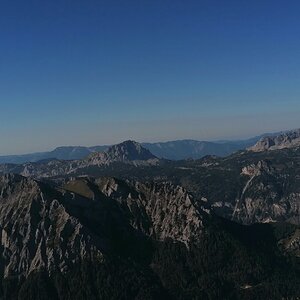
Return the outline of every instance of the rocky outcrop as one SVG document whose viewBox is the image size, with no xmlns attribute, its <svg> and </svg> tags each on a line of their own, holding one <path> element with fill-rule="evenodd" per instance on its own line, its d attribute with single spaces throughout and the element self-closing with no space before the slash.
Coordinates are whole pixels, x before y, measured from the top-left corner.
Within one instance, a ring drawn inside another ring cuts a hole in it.
<svg viewBox="0 0 300 300">
<path fill-rule="evenodd" d="M 243 168 L 240 175 L 248 177 L 240 195 L 236 200 L 236 202 L 233 214 L 233 219 L 246 224 L 252 224 L 258 222 L 262 223 L 271 222 L 279 222 L 283 221 L 300 224 L 300 192 L 288 192 L 286 185 L 287 175 L 281 174 L 266 161 L 260 161 L 256 164 L 252 164 Z"/>
<path fill-rule="evenodd" d="M 103 260 L 103 253 L 109 253 L 113 252 L 114 239 L 120 239 L 125 238 L 126 243 L 141 234 L 162 241 L 169 239 L 183 243 L 187 246 L 199 238 L 203 228 L 203 220 L 206 214 L 195 207 L 191 197 L 184 189 L 167 183 L 159 185 L 153 184 L 130 183 L 112 178 L 102 178 L 95 180 L 84 178 L 75 179 L 68 182 L 63 190 L 54 189 L 43 183 L 17 175 L 8 174 L 0 178 L 0 231 L 1 249 L 0 270 L 3 277 L 17 276 L 26 277 L 34 271 L 45 270 L 50 273 L 55 271 L 66 272 L 79 261 L 86 260 Z"/>
<path fill-rule="evenodd" d="M 65 188 L 70 191 L 75 191 L 78 193 L 84 193 L 84 195 L 94 199 L 97 197 L 97 193 L 102 193 L 108 197 L 117 201 L 130 219 L 130 223 L 134 228 L 155 239 L 162 240 L 169 238 L 173 240 L 185 243 L 187 245 L 192 241 L 196 241 L 201 232 L 206 213 L 198 208 L 194 205 L 192 196 L 187 193 L 182 187 L 176 186 L 169 183 L 155 184 L 148 184 L 136 182 L 132 183 L 112 178 L 101 178 L 94 181 L 87 178 L 83 178 L 73 180 L 67 183 Z"/>
<path fill-rule="evenodd" d="M 72 266 L 83 259 L 101 259 L 102 255 L 100 250 L 93 236 L 88 229 L 84 227 L 78 219 L 71 214 L 63 203 L 63 195 L 57 191 L 34 180 L 16 175 L 12 175 L 8 174 L 0 178 L 0 224 L 1 252 L 2 254 L 0 263 L 2 276 L 4 278 L 12 276 L 26 277 L 31 273 L 38 270 L 45 269 L 50 273 L 55 270 L 65 272 Z"/>
<path fill-rule="evenodd" d="M 297 295 L 299 283 L 294 270 L 277 250 L 277 241 L 269 224 L 260 224 L 259 228 L 239 225 L 204 211 L 195 199 L 184 188 L 168 182 L 154 183 L 143 183 L 136 181 L 122 180 L 111 177 L 102 177 L 95 179 L 87 177 L 72 178 L 62 187 L 54 187 L 42 182 L 16 175 L 8 174 L 0 178 L 0 276 L 3 288 L 0 292 L 1 299 L 108 299 L 190 299 L 191 295 L 218 300 L 220 295 L 234 295 L 234 299 L 248 299 L 240 296 L 241 286 L 252 286 L 259 283 L 261 289 L 268 296 L 270 288 L 276 286 L 278 278 L 272 274 L 283 274 L 280 280 L 279 298 Z M 296 227 L 280 238 L 279 248 L 287 255 L 298 256 L 299 250 L 299 231 Z M 290 279 L 285 279 L 286 272 L 291 273 L 293 290 L 289 290 Z M 202 198 L 202 202 L 207 204 L 207 199 Z M 212 279 L 214 290 L 210 289 Z"/>
<path fill-rule="evenodd" d="M 287 148 L 299 147 L 300 145 L 300 129 L 296 129 L 298 130 L 289 131 L 276 136 L 267 136 L 262 138 L 253 146 L 247 149 L 250 151 L 257 152 L 275 150 Z"/>
</svg>

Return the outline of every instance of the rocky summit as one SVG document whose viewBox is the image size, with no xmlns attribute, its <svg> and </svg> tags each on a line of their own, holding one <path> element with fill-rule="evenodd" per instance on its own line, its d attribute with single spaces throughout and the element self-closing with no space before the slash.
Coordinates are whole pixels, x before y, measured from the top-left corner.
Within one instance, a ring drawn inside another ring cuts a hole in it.
<svg viewBox="0 0 300 300">
<path fill-rule="evenodd" d="M 248 149 L 248 150 L 256 152 L 275 150 L 287 148 L 299 147 L 300 145 L 300 129 L 296 129 L 298 130 L 289 131 L 275 136 L 269 136 L 263 137 L 253 146 L 249 148 Z"/>
<path fill-rule="evenodd" d="M 148 150 L 143 147 L 138 142 L 128 140 L 116 145 L 110 147 L 107 151 L 103 152 L 97 152 L 92 154 L 84 160 L 83 164 L 85 163 L 88 165 L 97 165 L 110 164 L 114 162 L 131 163 L 139 164 L 148 163 L 156 163 L 159 159 L 155 156 Z"/>
<path fill-rule="evenodd" d="M 132 141 L 125 141 L 123 143 L 110 147 L 104 152 L 96 152 L 80 160 L 66 160 L 50 159 L 37 162 L 19 164 L 4 164 L 0 165 L 0 173 L 17 173 L 26 176 L 39 178 L 44 177 L 51 177 L 69 175 L 85 171 L 86 169 L 94 167 L 102 167 L 109 166 L 113 164 L 120 164 L 142 165 L 146 166 L 159 164 L 160 160 L 148 150 L 142 147 L 139 143 Z"/>
</svg>

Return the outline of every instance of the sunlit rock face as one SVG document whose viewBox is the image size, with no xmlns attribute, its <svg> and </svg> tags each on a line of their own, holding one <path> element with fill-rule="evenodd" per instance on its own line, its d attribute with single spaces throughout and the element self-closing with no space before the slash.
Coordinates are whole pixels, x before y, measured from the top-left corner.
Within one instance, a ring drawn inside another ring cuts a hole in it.
<svg viewBox="0 0 300 300">
<path fill-rule="evenodd" d="M 247 149 L 254 152 L 259 152 L 268 150 L 268 151 L 281 149 L 288 148 L 299 147 L 300 145 L 300 129 L 296 129 L 298 130 L 289 131 L 276 136 L 264 137 L 259 140 L 255 145 Z"/>
</svg>

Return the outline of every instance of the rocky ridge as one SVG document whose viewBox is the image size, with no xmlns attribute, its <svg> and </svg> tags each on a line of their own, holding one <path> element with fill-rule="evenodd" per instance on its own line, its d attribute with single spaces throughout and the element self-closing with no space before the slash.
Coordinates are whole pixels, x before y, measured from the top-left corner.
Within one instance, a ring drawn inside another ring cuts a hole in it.
<svg viewBox="0 0 300 300">
<path fill-rule="evenodd" d="M 81 224 L 79 219 L 72 215 L 62 200 L 68 201 L 71 199 L 70 195 L 63 195 L 47 186 L 34 180 L 17 175 L 8 174 L 0 178 L 0 203 L 1 253 L 1 277 L 5 278 L 13 276 L 22 277 L 26 278 L 29 274 L 38 270 L 45 269 L 51 272 L 58 269 L 63 272 L 82 259 L 101 259 L 101 252 L 97 246 L 94 236 Z"/>
<path fill-rule="evenodd" d="M 131 226 L 137 230 L 141 231 L 145 234 L 158 240 L 163 240 L 170 238 L 176 241 L 182 242 L 188 245 L 191 240 L 197 239 L 203 227 L 203 220 L 206 213 L 194 205 L 192 196 L 187 193 L 182 187 L 172 185 L 171 183 L 155 184 L 135 182 L 131 183 L 113 178 L 102 178 L 94 180 L 87 178 L 75 179 L 68 182 L 65 187 L 66 190 L 81 193 L 84 191 L 86 196 L 94 199 L 99 192 L 119 203 L 126 212 L 129 217 Z"/>
<path fill-rule="evenodd" d="M 285 296 L 298 294 L 297 277 L 292 273 L 293 280 L 285 280 L 285 270 L 282 266 L 283 254 L 296 258 L 299 254 L 299 228 L 291 226 L 287 232 L 275 238 L 273 228 L 268 224 L 262 224 L 259 228 L 240 225 L 218 217 L 208 209 L 204 207 L 208 200 L 195 198 L 185 188 L 170 182 L 141 182 L 134 180 L 123 180 L 112 177 L 91 178 L 86 176 L 69 178 L 63 186 L 56 186 L 18 175 L 7 174 L 0 177 L 0 230 L 1 246 L 0 271 L 3 289 L 0 289 L 0 296 L 7 300 L 16 299 L 138 299 L 190 299 L 191 295 L 195 294 L 205 298 L 217 299 L 227 293 L 229 298 L 248 299 L 250 295 L 240 289 L 244 286 L 253 286 L 259 284 L 264 295 L 270 295 L 267 279 L 273 283 L 277 280 L 268 270 L 276 269 L 275 274 L 283 272 L 280 282 L 286 288 L 278 295 Z M 272 167 L 263 161 L 244 170 L 244 176 L 260 176 L 267 172 L 272 172 Z M 293 268 L 286 262 L 289 272 L 295 272 Z M 249 277 L 249 268 L 254 269 Z M 218 287 L 220 281 L 225 283 Z M 262 260 L 266 266 L 261 265 Z"/>
<path fill-rule="evenodd" d="M 299 266 L 300 248 L 299 228 L 300 220 L 300 149 L 296 147 L 279 149 L 275 151 L 242 151 L 228 157 L 207 156 L 200 160 L 172 161 L 161 161 L 140 145 L 132 141 L 127 141 L 109 149 L 104 153 L 95 153 L 82 160 L 65 161 L 53 160 L 17 165 L 4 165 L 0 167 L 3 173 L 14 172 L 27 176 L 8 174 L 0 176 L 0 237 L 1 243 L 0 272 L 3 281 L 0 287 L 0 297 L 6 300 L 17 299 L 67 299 L 191 299 L 194 294 L 204 299 L 235 299 L 267 299 L 289 299 L 300 294 Z"/>
<path fill-rule="evenodd" d="M 129 240 L 137 238 L 141 234 L 159 240 L 171 239 L 188 245 L 199 237 L 203 228 L 203 219 L 206 213 L 196 208 L 187 192 L 183 189 L 170 184 L 154 185 L 145 185 L 137 182 L 133 185 L 113 178 L 100 178 L 96 180 L 87 178 L 80 178 L 69 181 L 63 189 L 54 189 L 35 180 L 17 175 L 8 174 L 0 177 L 0 208 L 1 250 L 3 254 L 0 263 L 3 278 L 13 276 L 28 277 L 30 273 L 43 269 L 50 273 L 54 271 L 66 272 L 77 262 L 84 260 L 96 260 L 100 262 L 104 259 L 102 254 L 114 252 L 112 239 L 114 236 L 119 239 L 125 238 Z"/>
<path fill-rule="evenodd" d="M 300 145 L 300 129 L 295 129 L 297 130 L 288 131 L 276 136 L 269 136 L 263 137 L 253 146 L 247 149 L 250 151 L 257 152 L 258 152 L 275 150 L 287 148 L 299 147 Z"/>
<path fill-rule="evenodd" d="M 64 160 L 56 160 L 58 159 L 42 161 L 34 163 L 27 163 L 19 165 L 11 164 L 6 164 L 0 165 L 0 173 L 4 174 L 7 173 L 16 173 L 28 177 L 34 177 L 36 178 L 61 176 L 74 174 L 80 170 L 95 166 L 96 167 L 104 167 L 116 163 L 130 164 L 136 166 L 144 165 L 145 166 L 157 165 L 160 160 L 139 144 L 133 141 L 126 141 L 122 143 L 111 147 L 106 152 L 96 152 L 81 160 L 72 160 L 68 161 Z"/>
</svg>

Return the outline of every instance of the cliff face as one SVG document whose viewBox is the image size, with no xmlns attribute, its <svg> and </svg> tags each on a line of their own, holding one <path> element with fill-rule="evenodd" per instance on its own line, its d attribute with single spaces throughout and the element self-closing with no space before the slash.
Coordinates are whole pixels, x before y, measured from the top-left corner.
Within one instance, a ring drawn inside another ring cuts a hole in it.
<svg viewBox="0 0 300 300">
<path fill-rule="evenodd" d="M 300 129 L 296 129 L 298 130 L 289 131 L 276 136 L 267 136 L 262 138 L 253 146 L 247 149 L 249 150 L 255 152 L 267 151 L 288 148 L 299 147 L 300 145 Z"/>
<path fill-rule="evenodd" d="M 190 163 L 188 170 L 181 171 L 181 175 L 176 178 L 186 189 L 192 193 L 199 203 L 222 217 L 247 225 L 257 223 L 282 222 L 287 222 L 300 225 L 300 179 L 299 175 L 300 167 L 299 152 L 289 149 L 269 152 L 255 153 L 241 153 L 225 159 L 215 159 L 215 162 L 208 165 L 199 161 L 197 166 L 195 163 Z"/>
<path fill-rule="evenodd" d="M 188 244 L 195 238 L 199 237 L 201 233 L 203 212 L 198 211 L 194 206 L 186 191 L 181 188 L 170 185 L 145 185 L 137 183 L 131 185 L 113 178 L 102 178 L 95 181 L 87 179 L 78 179 L 68 182 L 64 190 L 56 190 L 42 183 L 16 175 L 8 174 L 0 178 L 0 217 L 1 249 L 2 253 L 1 262 L 1 270 L 4 278 L 11 276 L 27 276 L 33 271 L 45 269 L 49 272 L 56 270 L 64 272 L 77 262 L 87 259 L 101 261 L 103 257 L 102 252 L 113 251 L 113 238 L 120 239 L 127 236 L 129 240 L 134 238 L 139 232 L 155 239 L 163 241 L 168 238 Z"/>
<path fill-rule="evenodd" d="M 68 191 L 76 191 L 80 193 L 85 193 L 88 189 L 93 192 L 85 194 L 90 198 L 94 198 L 101 193 L 118 203 L 129 220 L 132 227 L 157 240 L 164 240 L 168 238 L 177 241 L 182 242 L 188 245 L 190 241 L 196 239 L 200 234 L 203 227 L 202 221 L 206 213 L 193 205 L 192 197 L 181 187 L 173 185 L 169 183 L 157 184 L 144 184 L 137 182 L 127 182 L 119 180 L 115 178 L 101 178 L 94 181 L 90 179 L 78 179 L 68 182 L 65 187 Z"/>
<path fill-rule="evenodd" d="M 65 271 L 77 261 L 87 258 L 87 259 L 96 258 L 101 259 L 101 253 L 94 238 L 76 217 L 72 216 L 64 204 L 64 201 L 70 201 L 70 195 L 65 195 L 66 200 L 62 200 L 63 196 L 61 193 L 33 180 L 16 175 L 6 175 L 0 178 L 1 203 L 0 208 L 1 248 L 1 271 L 4 278 L 14 276 L 27 277 L 31 272 L 42 269 L 49 271 L 56 270 Z"/>
<path fill-rule="evenodd" d="M 111 177 L 102 177 L 95 179 L 84 177 L 74 178 L 66 182 L 63 187 L 54 187 L 44 183 L 17 175 L 8 174 L 0 178 L 0 235 L 1 241 L 0 272 L 2 283 L 0 294 L 3 299 L 158 299 L 188 299 L 195 294 L 205 298 L 218 299 L 220 295 L 242 299 L 247 299 L 248 295 L 243 292 L 242 286 L 259 284 L 261 291 L 267 295 L 270 291 L 265 278 L 274 283 L 278 280 L 269 270 L 275 269 L 284 276 L 279 280 L 285 287 L 284 292 L 280 292 L 279 296 L 296 295 L 298 284 L 295 274 L 292 280 L 286 280 L 280 253 L 294 257 L 299 253 L 299 231 L 297 227 L 292 227 L 275 237 L 273 228 L 265 224 L 259 229 L 240 225 L 218 218 L 209 210 L 203 208 L 184 188 L 167 182 L 161 183 L 143 183 L 136 181 L 121 180 Z M 293 268 L 289 266 L 289 272 L 294 272 Z M 248 170 L 252 175 L 258 172 Z M 224 283 L 218 287 L 220 281 Z"/>
<path fill-rule="evenodd" d="M 287 185 L 288 175 L 280 172 L 274 168 L 266 161 L 260 161 L 255 165 L 250 165 L 243 168 L 241 174 L 246 180 L 239 197 L 238 197 L 234 208 L 233 219 L 247 224 L 251 224 L 257 222 L 276 222 L 285 221 L 293 223 L 300 224 L 300 189 L 290 189 Z"/>
</svg>

